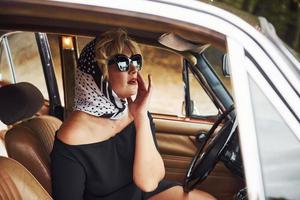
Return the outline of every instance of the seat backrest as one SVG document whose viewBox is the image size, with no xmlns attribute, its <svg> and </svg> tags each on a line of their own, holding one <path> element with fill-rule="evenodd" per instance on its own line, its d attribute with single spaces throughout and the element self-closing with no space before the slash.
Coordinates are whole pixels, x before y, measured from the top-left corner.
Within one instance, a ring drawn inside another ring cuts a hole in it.
<svg viewBox="0 0 300 200">
<path fill-rule="evenodd" d="M 48 200 L 52 200 L 51 196 L 48 193 L 30 173 L 26 168 L 16 161 L 12 159 L 5 157 L 0 156 L 0 200 L 28 200 L 26 199 L 34 200 L 41 200 L 39 199 Z"/>
<path fill-rule="evenodd" d="M 35 177 L 47 191 L 51 194 L 51 185 L 50 162 L 50 153 L 52 149 L 54 138 L 55 131 L 59 128 L 61 124 L 60 120 L 54 117 L 50 116 L 40 116 L 22 122 L 18 124 L 13 126 L 10 130 L 8 130 L 5 136 L 5 145 L 7 150 L 8 156 L 16 160 L 26 167 Z"/>
<path fill-rule="evenodd" d="M 5 147 L 4 136 L 7 130 L 7 126 L 3 123 L 2 123 L 0 119 L 0 156 L 8 157 L 7 156 L 7 152 Z M 4 80 L 0 80 L 0 88 L 6 85 L 12 84 L 8 81 Z"/>
<path fill-rule="evenodd" d="M 34 116 L 42 106 L 44 102 L 41 92 L 34 86 L 28 83 L 19 83 L 0 87 L 0 120 L 4 123 L 12 127 L 5 133 L 5 146 L 9 157 L 16 160 L 28 169 L 45 189 L 51 194 L 50 158 L 50 153 L 52 149 L 54 139 L 55 131 L 58 130 L 62 122 L 58 119 L 54 117 L 45 115 L 41 116 Z"/>
</svg>

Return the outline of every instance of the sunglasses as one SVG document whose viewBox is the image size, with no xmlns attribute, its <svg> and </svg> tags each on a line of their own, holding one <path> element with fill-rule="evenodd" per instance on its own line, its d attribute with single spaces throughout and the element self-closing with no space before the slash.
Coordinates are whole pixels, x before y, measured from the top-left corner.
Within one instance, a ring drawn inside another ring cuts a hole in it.
<svg viewBox="0 0 300 200">
<path fill-rule="evenodd" d="M 130 58 L 125 55 L 121 54 L 117 54 L 108 60 L 108 65 L 117 64 L 118 68 L 121 72 L 125 72 L 129 70 L 130 65 L 134 66 L 138 71 L 141 70 L 142 66 L 142 56 L 139 54 L 132 55 Z"/>
</svg>

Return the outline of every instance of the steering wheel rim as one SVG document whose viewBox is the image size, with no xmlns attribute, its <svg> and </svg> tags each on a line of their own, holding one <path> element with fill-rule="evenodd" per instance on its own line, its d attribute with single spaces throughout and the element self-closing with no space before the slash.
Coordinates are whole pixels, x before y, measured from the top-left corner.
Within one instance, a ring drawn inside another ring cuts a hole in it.
<svg viewBox="0 0 300 200">
<path fill-rule="evenodd" d="M 187 192 L 195 188 L 198 183 L 204 180 L 213 169 L 220 157 L 225 147 L 228 143 L 233 134 L 235 128 L 233 123 L 236 119 L 226 121 L 224 125 L 217 133 L 213 135 L 214 131 L 227 116 L 234 110 L 234 106 L 231 106 L 230 108 L 220 115 L 209 131 L 208 130 L 207 136 L 203 144 L 199 147 L 190 164 L 186 173 L 183 185 L 184 191 Z M 212 139 L 211 136 L 215 136 Z M 209 140 L 211 142 L 208 144 Z"/>
</svg>

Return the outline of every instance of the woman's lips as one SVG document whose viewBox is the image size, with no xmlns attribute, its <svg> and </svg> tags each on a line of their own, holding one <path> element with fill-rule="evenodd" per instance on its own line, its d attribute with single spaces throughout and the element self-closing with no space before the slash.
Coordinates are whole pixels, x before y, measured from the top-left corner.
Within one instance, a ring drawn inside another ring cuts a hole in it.
<svg viewBox="0 0 300 200">
<path fill-rule="evenodd" d="M 129 79 L 128 84 L 133 85 L 137 85 L 137 80 L 138 79 L 134 78 L 130 80 Z"/>
</svg>

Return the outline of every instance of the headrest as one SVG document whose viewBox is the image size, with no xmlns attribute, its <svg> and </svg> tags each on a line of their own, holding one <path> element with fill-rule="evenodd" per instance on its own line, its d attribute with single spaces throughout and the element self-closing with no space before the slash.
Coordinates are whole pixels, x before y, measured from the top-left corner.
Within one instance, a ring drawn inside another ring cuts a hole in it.
<svg viewBox="0 0 300 200">
<path fill-rule="evenodd" d="M 43 96 L 37 87 L 31 84 L 26 82 L 22 82 L 14 84 L 6 85 L 0 88 L 0 120 L 7 125 L 10 125 L 29 117 L 31 117 L 43 106 L 44 100 Z"/>
</svg>

